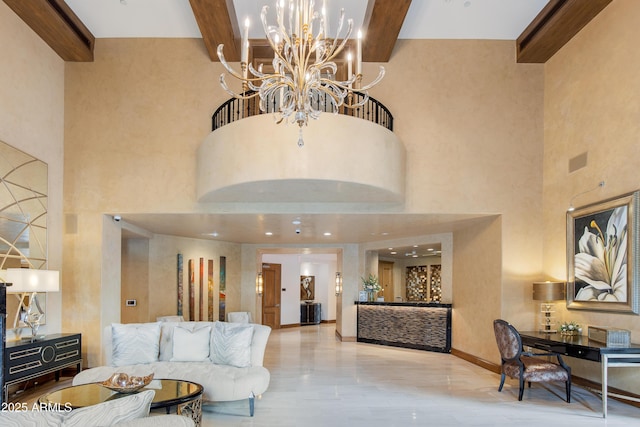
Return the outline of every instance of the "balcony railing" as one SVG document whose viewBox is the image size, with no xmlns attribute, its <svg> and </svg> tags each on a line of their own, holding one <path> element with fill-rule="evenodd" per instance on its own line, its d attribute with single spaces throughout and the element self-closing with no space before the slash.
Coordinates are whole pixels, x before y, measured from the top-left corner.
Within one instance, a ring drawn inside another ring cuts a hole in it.
<svg viewBox="0 0 640 427">
<path fill-rule="evenodd" d="M 271 114 L 278 110 L 280 105 L 280 96 L 275 96 L 268 100 L 267 105 L 267 111 L 261 111 L 259 107 L 260 98 L 257 96 L 247 100 L 233 98 L 229 99 L 216 110 L 212 116 L 212 131 L 240 119 L 261 114 Z M 393 116 L 385 106 L 374 98 L 370 97 L 362 106 L 355 108 L 348 108 L 344 106 L 340 106 L 337 113 L 359 118 L 373 122 L 386 128 L 393 132 Z M 326 94 L 324 100 L 320 97 L 313 99 L 312 103 L 315 108 L 324 112 L 333 113 L 335 112 Z M 363 98 L 362 94 L 354 91 L 353 95 L 355 98 L 353 103 L 356 103 Z"/>
</svg>

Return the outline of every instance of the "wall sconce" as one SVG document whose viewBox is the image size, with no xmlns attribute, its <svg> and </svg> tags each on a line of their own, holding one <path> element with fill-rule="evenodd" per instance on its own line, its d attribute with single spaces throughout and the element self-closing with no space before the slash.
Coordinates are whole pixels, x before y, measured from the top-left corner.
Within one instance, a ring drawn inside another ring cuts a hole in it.
<svg viewBox="0 0 640 427">
<path fill-rule="evenodd" d="M 336 272 L 335 283 L 335 295 L 338 296 L 342 293 L 342 277 L 340 272 Z"/>
<path fill-rule="evenodd" d="M 258 296 L 262 296 L 263 294 L 263 277 L 262 272 L 260 272 L 257 274 L 256 281 L 256 293 Z"/>
<path fill-rule="evenodd" d="M 539 332 L 546 333 L 556 333 L 556 325 L 555 318 L 552 313 L 555 313 L 555 305 L 552 301 L 564 300 L 565 296 L 565 282 L 555 282 L 547 281 L 545 282 L 533 282 L 533 300 L 538 301 L 543 301 L 540 306 L 541 320 Z"/>
<path fill-rule="evenodd" d="M 40 322 L 45 314 L 37 299 L 37 293 L 42 292 L 59 292 L 59 271 L 18 268 L 8 268 L 5 277 L 6 282 L 13 285 L 8 289 L 10 293 L 15 293 L 20 301 L 18 308 L 18 312 L 22 321 L 32 329 L 32 335 L 31 340 L 36 340 Z M 25 304 L 25 300 L 28 296 L 28 304 Z"/>
</svg>

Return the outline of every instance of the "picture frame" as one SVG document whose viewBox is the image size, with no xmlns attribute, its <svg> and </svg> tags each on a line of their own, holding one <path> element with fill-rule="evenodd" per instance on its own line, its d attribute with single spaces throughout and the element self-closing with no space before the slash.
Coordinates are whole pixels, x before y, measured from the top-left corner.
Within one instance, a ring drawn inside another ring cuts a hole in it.
<svg viewBox="0 0 640 427">
<path fill-rule="evenodd" d="M 635 314 L 640 313 L 640 275 L 638 271 L 639 241 L 639 204 L 640 190 L 625 195 L 579 208 L 567 213 L 567 289 L 566 300 L 568 309 L 576 309 Z"/>
<path fill-rule="evenodd" d="M 304 301 L 313 301 L 315 298 L 315 276 L 300 275 L 300 299 Z"/>
</svg>

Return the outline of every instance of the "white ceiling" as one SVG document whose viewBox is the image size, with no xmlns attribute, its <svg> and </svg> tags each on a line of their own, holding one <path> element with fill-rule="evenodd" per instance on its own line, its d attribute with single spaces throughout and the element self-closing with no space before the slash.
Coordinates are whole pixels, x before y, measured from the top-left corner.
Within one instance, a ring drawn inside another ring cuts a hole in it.
<svg viewBox="0 0 640 427">
<path fill-rule="evenodd" d="M 129 214 L 113 212 L 122 216 L 126 238 L 143 235 L 138 228 L 154 233 L 223 241 L 278 245 L 287 244 L 309 245 L 313 244 L 362 243 L 389 241 L 402 241 L 401 247 L 396 249 L 401 256 L 413 249 L 412 237 L 453 231 L 468 226 L 481 219 L 481 216 L 461 215 L 355 213 L 351 214 L 195 214 Z M 423 39 L 496 39 L 515 40 L 549 0 L 413 0 L 400 33 L 400 38 Z M 140 37 L 197 38 L 201 36 L 188 0 L 65 0 L 96 38 L 136 38 Z M 345 18 L 353 18 L 356 29 L 362 26 L 367 0 L 326 0 L 331 20 L 329 33 L 333 34 L 337 29 L 337 18 L 340 6 L 345 8 Z M 250 38 L 264 38 L 258 18 L 263 4 L 275 5 L 274 0 L 233 0 L 238 20 L 243 21 L 248 16 L 252 23 Z M 298 226 L 291 223 L 297 218 L 302 223 Z M 381 248 L 390 257 L 391 249 Z M 300 233 L 294 231 L 299 227 Z"/>
<path fill-rule="evenodd" d="M 400 33 L 400 38 L 413 39 L 496 39 L 515 40 L 549 0 L 413 0 Z M 200 33 L 188 0 L 65 0 L 68 4 L 89 29 L 96 38 L 161 37 L 201 37 Z M 250 38 L 265 38 L 259 22 L 259 16 L 263 5 L 269 5 L 271 13 L 275 13 L 275 0 L 233 0 L 237 17 L 242 23 L 247 16 L 252 23 Z M 337 19 L 340 7 L 345 9 L 345 18 L 352 18 L 356 29 L 360 27 L 364 18 L 367 0 L 326 0 L 328 12 L 331 19 L 329 33 L 333 34 L 337 28 Z M 323 0 L 316 0 L 318 6 Z"/>
</svg>

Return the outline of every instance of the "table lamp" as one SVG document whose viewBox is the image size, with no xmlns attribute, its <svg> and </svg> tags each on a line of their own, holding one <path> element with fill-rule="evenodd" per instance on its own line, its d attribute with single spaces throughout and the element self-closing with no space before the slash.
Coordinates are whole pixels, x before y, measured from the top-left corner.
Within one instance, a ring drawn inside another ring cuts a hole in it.
<svg viewBox="0 0 640 427">
<path fill-rule="evenodd" d="M 51 270 L 44 270 L 20 268 L 9 268 L 6 270 L 5 281 L 13 285 L 7 290 L 11 293 L 18 294 L 20 300 L 18 311 L 21 320 L 31 328 L 32 332 L 31 340 L 37 339 L 37 333 L 42 319 L 45 313 L 37 299 L 37 293 L 42 292 L 59 292 L 59 272 Z M 25 297 L 29 297 L 28 304 L 25 304 Z"/>
<path fill-rule="evenodd" d="M 543 333 L 556 333 L 556 323 L 554 315 L 555 311 L 555 305 L 552 301 L 565 300 L 565 282 L 555 282 L 547 281 L 545 282 L 533 282 L 533 300 L 538 301 L 542 301 L 540 308 L 542 317 L 539 331 Z"/>
</svg>

